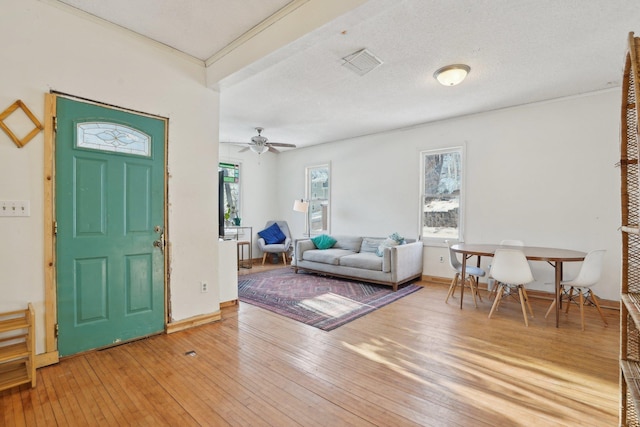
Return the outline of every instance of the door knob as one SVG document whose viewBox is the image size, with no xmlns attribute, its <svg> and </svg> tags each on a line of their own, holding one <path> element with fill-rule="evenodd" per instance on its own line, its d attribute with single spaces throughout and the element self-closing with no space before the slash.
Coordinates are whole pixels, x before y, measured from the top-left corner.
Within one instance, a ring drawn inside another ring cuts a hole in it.
<svg viewBox="0 0 640 427">
<path fill-rule="evenodd" d="M 164 234 L 163 231 L 160 235 L 159 239 L 154 241 L 153 244 L 154 247 L 158 247 L 160 250 L 162 254 L 164 254 L 165 242 Z"/>
</svg>

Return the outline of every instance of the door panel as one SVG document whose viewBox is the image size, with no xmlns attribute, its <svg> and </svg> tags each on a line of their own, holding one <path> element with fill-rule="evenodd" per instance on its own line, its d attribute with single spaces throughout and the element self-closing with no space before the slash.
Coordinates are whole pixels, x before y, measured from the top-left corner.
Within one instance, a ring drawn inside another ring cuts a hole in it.
<svg viewBox="0 0 640 427">
<path fill-rule="evenodd" d="M 77 258 L 74 262 L 75 267 L 74 271 L 76 279 L 76 283 L 74 299 L 76 302 L 77 324 L 88 324 L 94 322 L 103 321 L 108 319 L 107 301 L 107 281 L 106 272 L 107 258 L 99 258 L 85 259 Z"/>
<path fill-rule="evenodd" d="M 127 306 L 126 315 L 129 315 L 145 311 L 149 311 L 153 309 L 153 289 L 152 278 L 149 273 L 152 269 L 152 259 L 146 254 L 141 255 L 131 255 L 126 257 L 126 274 Z"/>
<path fill-rule="evenodd" d="M 105 209 L 106 187 L 106 162 L 90 159 L 74 158 L 74 175 L 76 179 L 72 197 L 76 203 L 73 208 L 74 220 L 73 228 L 76 236 L 104 235 L 106 228 L 106 214 Z"/>
<path fill-rule="evenodd" d="M 164 228 L 165 162 L 164 156 L 165 121 L 118 110 L 58 97 L 57 103 L 56 164 L 56 233 L 58 321 L 59 326 L 58 349 L 62 356 L 129 340 L 163 331 L 165 322 L 164 253 L 153 245 Z"/>
</svg>

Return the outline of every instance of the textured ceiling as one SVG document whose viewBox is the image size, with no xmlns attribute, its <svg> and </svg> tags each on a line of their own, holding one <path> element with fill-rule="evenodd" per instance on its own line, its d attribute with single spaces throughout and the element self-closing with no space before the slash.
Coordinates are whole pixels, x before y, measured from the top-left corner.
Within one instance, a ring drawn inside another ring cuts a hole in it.
<svg viewBox="0 0 640 427">
<path fill-rule="evenodd" d="M 624 55 L 630 30 L 640 34 L 640 8 L 636 0 L 370 0 L 361 6 L 223 79 L 218 86 L 221 94 L 220 141 L 249 141 L 257 125 L 265 128 L 263 134 L 271 140 L 304 146 L 395 129 L 448 118 L 617 87 L 621 84 Z M 253 26 L 288 3 L 287 1 L 121 0 L 98 2 L 87 0 L 65 0 L 65 2 L 202 59 L 206 59 Z M 365 47 L 385 63 L 365 76 L 359 76 L 341 66 L 341 58 Z M 436 69 L 451 63 L 465 63 L 472 68 L 467 80 L 457 87 L 440 86 L 432 76 Z"/>
</svg>

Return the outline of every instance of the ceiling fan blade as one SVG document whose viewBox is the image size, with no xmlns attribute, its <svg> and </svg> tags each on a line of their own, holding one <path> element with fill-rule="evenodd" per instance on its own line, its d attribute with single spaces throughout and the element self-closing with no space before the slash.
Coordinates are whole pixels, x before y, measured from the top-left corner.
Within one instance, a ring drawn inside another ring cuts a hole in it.
<svg viewBox="0 0 640 427">
<path fill-rule="evenodd" d="M 267 144 L 268 146 L 268 151 L 273 152 L 271 153 L 276 153 L 276 154 L 280 153 L 280 151 L 273 147 L 272 144 Z"/>
<path fill-rule="evenodd" d="M 279 147 L 293 148 L 297 148 L 295 144 L 281 143 L 273 142 L 269 142 L 268 145 Z"/>
<path fill-rule="evenodd" d="M 239 147 L 243 147 L 242 149 L 237 152 L 241 153 L 249 150 L 252 144 L 253 145 L 255 144 L 245 142 L 225 141 L 220 141 L 221 144 L 225 144 L 234 145 Z"/>
</svg>

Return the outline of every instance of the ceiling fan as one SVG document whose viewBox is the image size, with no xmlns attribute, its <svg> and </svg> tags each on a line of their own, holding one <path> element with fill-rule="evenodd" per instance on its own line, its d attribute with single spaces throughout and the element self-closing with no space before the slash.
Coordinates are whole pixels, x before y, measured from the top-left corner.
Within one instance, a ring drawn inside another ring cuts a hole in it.
<svg viewBox="0 0 640 427">
<path fill-rule="evenodd" d="M 258 135 L 252 137 L 250 142 L 227 142 L 221 141 L 221 143 L 225 143 L 239 145 L 247 145 L 239 152 L 250 150 L 258 154 L 261 154 L 267 151 L 275 153 L 279 153 L 280 151 L 274 147 L 296 148 L 296 144 L 292 144 L 273 142 L 268 142 L 267 138 L 261 135 L 261 132 L 265 129 L 261 127 L 257 127 L 255 128 L 258 133 Z"/>
</svg>

